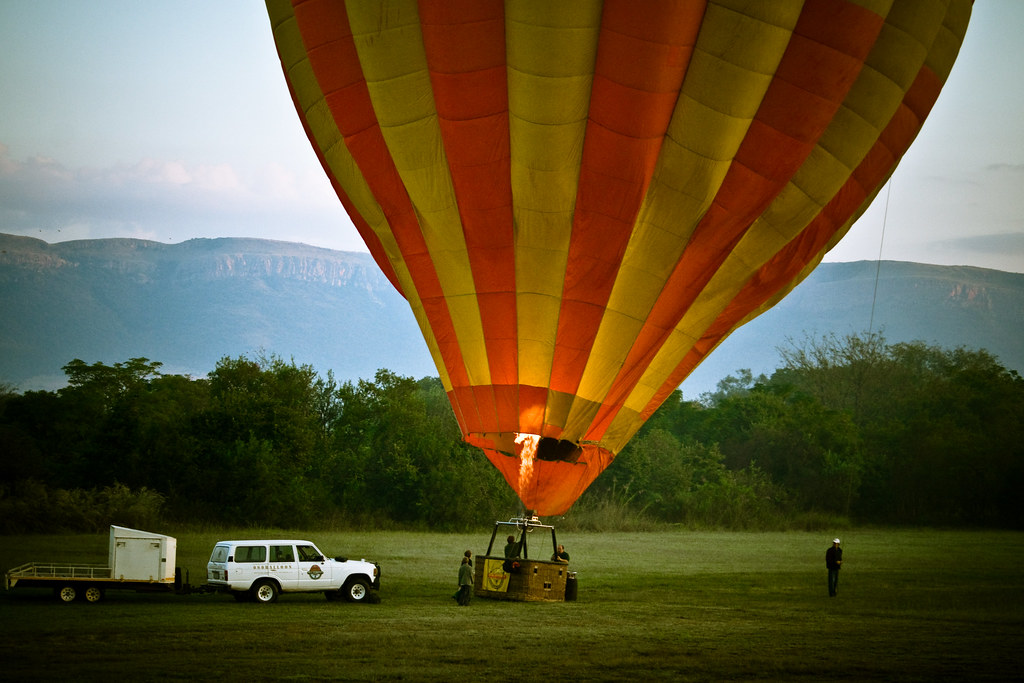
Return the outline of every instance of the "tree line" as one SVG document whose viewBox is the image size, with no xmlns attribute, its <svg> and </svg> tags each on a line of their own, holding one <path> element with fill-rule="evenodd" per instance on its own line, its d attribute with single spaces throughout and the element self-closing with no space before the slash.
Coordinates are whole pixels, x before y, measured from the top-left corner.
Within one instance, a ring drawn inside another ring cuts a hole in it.
<svg viewBox="0 0 1024 683">
<path fill-rule="evenodd" d="M 0 532 L 100 530 L 113 523 L 150 528 L 158 524 L 320 528 L 357 526 L 450 529 L 479 527 L 521 512 L 519 500 L 480 451 L 464 443 L 439 379 L 411 379 L 380 369 L 372 381 L 342 382 L 277 356 L 223 358 L 204 379 L 161 373 L 161 364 L 141 357 L 110 365 L 73 360 L 64 367 L 68 386 L 56 391 L 0 391 L 0 449 L 5 475 L 0 486 Z M 803 340 L 780 350 L 783 365 L 768 378 L 742 371 L 721 381 L 716 391 L 688 401 L 676 390 L 559 523 L 606 528 L 672 523 L 698 528 L 816 528 L 854 523 L 1022 528 L 1024 520 L 1018 494 L 1024 481 L 1024 381 L 985 351 L 946 350 L 921 343 L 887 344 L 880 334 Z"/>
</svg>

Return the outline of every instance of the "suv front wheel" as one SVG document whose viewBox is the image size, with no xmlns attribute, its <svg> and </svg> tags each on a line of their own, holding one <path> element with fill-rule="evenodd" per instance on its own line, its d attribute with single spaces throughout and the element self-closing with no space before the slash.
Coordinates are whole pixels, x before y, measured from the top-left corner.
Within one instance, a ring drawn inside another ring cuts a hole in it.
<svg viewBox="0 0 1024 683">
<path fill-rule="evenodd" d="M 355 578 L 357 579 L 351 579 L 346 583 L 341 592 L 346 600 L 350 602 L 362 602 L 366 601 L 369 595 L 369 584 L 363 579 Z"/>
</svg>

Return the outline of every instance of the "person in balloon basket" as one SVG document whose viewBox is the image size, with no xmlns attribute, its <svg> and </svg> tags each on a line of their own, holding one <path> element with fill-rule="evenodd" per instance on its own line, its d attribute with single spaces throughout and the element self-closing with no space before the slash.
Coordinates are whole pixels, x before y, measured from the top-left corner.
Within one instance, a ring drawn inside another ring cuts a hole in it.
<svg viewBox="0 0 1024 683">
<path fill-rule="evenodd" d="M 835 597 L 837 592 L 838 577 L 842 562 L 842 551 L 839 538 L 834 538 L 832 546 L 827 549 L 825 556 L 825 562 L 828 572 L 828 592 L 831 597 Z"/>
<path fill-rule="evenodd" d="M 516 542 L 515 538 L 512 534 L 507 537 L 507 542 L 504 551 L 504 557 L 508 559 L 518 558 L 520 554 L 522 545 L 521 542 Z"/>
<path fill-rule="evenodd" d="M 556 562 L 567 563 L 569 562 L 569 555 L 566 551 L 564 545 L 560 544 L 556 547 L 556 552 L 552 556 L 552 561 Z"/>
<path fill-rule="evenodd" d="M 519 567 L 519 563 L 517 559 L 520 555 L 522 546 L 522 542 L 516 542 L 514 535 L 509 535 L 504 550 L 504 555 L 505 559 L 503 563 L 504 572 L 511 573 L 518 571 Z"/>
<path fill-rule="evenodd" d="M 460 606 L 464 606 L 469 605 L 472 597 L 473 583 L 473 574 L 471 562 L 468 556 L 463 556 L 458 574 L 458 578 L 459 590 L 454 597 Z"/>
</svg>

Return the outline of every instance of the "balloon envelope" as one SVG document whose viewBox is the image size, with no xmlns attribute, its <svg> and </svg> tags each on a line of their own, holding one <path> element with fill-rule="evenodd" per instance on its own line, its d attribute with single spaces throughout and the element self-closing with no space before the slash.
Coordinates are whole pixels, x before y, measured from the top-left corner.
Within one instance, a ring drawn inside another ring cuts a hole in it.
<svg viewBox="0 0 1024 683">
<path fill-rule="evenodd" d="M 564 512 L 692 369 L 735 328 L 772 306 L 803 279 L 867 207 L 917 134 L 951 69 L 969 20 L 971 1 L 842 0 L 685 2 L 461 0 L 365 2 L 267 0 L 273 31 L 290 91 L 315 151 L 374 258 L 413 309 L 467 442 L 480 446 L 529 508 L 545 516 Z"/>
</svg>

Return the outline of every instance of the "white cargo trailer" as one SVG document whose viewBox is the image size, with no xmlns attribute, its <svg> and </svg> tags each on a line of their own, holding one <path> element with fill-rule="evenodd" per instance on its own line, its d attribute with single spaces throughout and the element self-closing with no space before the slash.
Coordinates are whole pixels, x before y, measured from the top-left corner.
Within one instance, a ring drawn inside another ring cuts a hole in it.
<svg viewBox="0 0 1024 683">
<path fill-rule="evenodd" d="M 138 581 L 174 583 L 174 565 L 176 557 L 176 538 L 169 536 L 111 525 L 109 547 L 109 565 L 111 569 L 111 578 L 123 581 Z"/>
<path fill-rule="evenodd" d="M 52 588 L 57 598 L 65 603 L 80 598 L 92 603 L 102 599 L 106 590 L 127 590 L 161 592 L 192 592 L 188 584 L 182 582 L 180 569 L 176 568 L 176 538 L 169 536 L 112 525 L 110 529 L 108 559 L 108 565 L 76 565 L 64 563 L 47 563 L 31 562 L 12 569 L 6 573 L 6 587 Z"/>
</svg>

